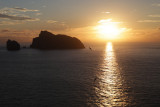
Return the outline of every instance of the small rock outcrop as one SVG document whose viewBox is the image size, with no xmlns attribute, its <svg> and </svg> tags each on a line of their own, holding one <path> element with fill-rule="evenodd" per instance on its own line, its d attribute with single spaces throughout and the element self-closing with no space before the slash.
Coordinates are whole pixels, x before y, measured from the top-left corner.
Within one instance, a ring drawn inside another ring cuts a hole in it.
<svg viewBox="0 0 160 107">
<path fill-rule="evenodd" d="M 13 40 L 12 42 L 12 40 L 8 40 L 7 43 L 7 50 L 12 51 L 16 50 L 20 50 L 20 44 L 16 41 Z"/>
<path fill-rule="evenodd" d="M 44 50 L 62 49 L 81 49 L 85 48 L 82 42 L 78 39 L 74 37 L 72 37 L 65 35 L 60 34 L 56 35 L 51 33 L 47 31 L 41 31 L 39 35 L 39 37 L 33 38 L 33 41 L 30 47 L 32 48 Z"/>
</svg>

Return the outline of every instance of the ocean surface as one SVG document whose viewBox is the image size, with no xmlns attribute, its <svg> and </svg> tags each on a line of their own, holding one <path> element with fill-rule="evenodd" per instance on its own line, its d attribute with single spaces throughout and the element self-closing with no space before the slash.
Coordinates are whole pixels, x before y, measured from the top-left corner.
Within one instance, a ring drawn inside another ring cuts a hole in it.
<svg viewBox="0 0 160 107">
<path fill-rule="evenodd" d="M 109 42 L 104 45 L 98 46 L 91 46 L 92 50 L 88 48 L 79 50 L 63 50 L 43 51 L 31 49 L 23 49 L 19 51 L 13 51 L 15 52 L 7 51 L 4 47 L 0 48 L 0 107 L 160 107 L 160 44 L 152 43 L 113 43 Z"/>
</svg>

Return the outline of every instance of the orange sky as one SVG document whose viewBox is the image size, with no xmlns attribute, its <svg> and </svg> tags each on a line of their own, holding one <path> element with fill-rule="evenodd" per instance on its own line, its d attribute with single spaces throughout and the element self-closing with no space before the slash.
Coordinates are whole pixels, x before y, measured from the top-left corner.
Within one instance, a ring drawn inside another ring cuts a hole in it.
<svg viewBox="0 0 160 107">
<path fill-rule="evenodd" d="M 60 33 L 67 34 L 71 36 L 75 36 L 85 42 L 94 42 L 98 41 L 98 42 L 111 40 L 121 42 L 160 42 L 160 19 L 159 21 L 160 15 L 160 1 L 154 0 L 111 0 L 66 0 L 45 0 L 47 1 L 41 0 L 27 0 L 29 1 L 23 0 L 20 1 L 16 0 L 7 0 L 5 1 L 1 1 L 0 6 L 0 44 L 5 43 L 7 39 L 13 39 L 17 40 L 21 42 L 31 42 L 33 37 L 37 37 L 41 30 L 47 30 L 53 33 Z M 120 32 L 117 35 L 116 30 L 110 29 L 112 25 L 108 26 L 109 25 L 101 26 L 105 23 L 97 23 L 102 20 L 107 20 L 111 18 L 113 23 L 119 23 L 117 32 Z M 101 34 L 95 27 L 100 25 L 103 30 L 106 26 L 106 31 L 101 30 Z M 108 35 L 110 36 L 101 38 L 102 33 Z M 125 27 L 125 31 L 122 32 L 119 30 Z M 115 36 L 114 33 L 116 33 L 116 37 L 112 38 L 111 36 Z M 113 33 L 109 35 L 109 34 L 108 32 Z"/>
</svg>

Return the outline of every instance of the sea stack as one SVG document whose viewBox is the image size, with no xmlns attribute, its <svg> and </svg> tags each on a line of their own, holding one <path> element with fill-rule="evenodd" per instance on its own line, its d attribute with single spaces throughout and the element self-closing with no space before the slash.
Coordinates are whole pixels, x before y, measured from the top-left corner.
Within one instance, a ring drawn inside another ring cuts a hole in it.
<svg viewBox="0 0 160 107">
<path fill-rule="evenodd" d="M 33 41 L 30 47 L 33 48 L 43 50 L 47 50 L 62 49 L 81 49 L 85 48 L 83 44 L 80 40 L 75 37 L 71 37 L 66 35 L 61 34 L 57 34 L 57 35 L 51 33 L 47 31 L 41 31 L 39 35 L 39 37 L 33 38 Z"/>
<path fill-rule="evenodd" d="M 16 41 L 12 40 L 8 40 L 6 44 L 7 46 L 7 50 L 11 51 L 20 50 L 20 44 Z"/>
</svg>

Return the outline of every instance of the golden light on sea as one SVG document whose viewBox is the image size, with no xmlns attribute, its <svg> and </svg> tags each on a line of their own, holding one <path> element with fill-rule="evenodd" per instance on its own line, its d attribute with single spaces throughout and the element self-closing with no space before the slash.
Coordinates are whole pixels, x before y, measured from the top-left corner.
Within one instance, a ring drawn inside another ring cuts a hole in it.
<svg viewBox="0 0 160 107">
<path fill-rule="evenodd" d="M 100 107 L 118 107 L 122 107 L 127 105 L 125 98 L 126 99 L 127 99 L 124 93 L 123 92 L 123 79 L 120 72 L 116 59 L 116 57 L 114 51 L 113 46 L 111 42 L 108 42 L 106 45 L 106 47 L 104 55 L 104 60 L 100 69 L 101 69 L 102 72 L 100 73 L 99 77 L 98 77 L 100 81 L 97 83 L 99 84 L 98 87 L 100 88 L 96 88 L 96 93 L 98 97 L 100 103 L 97 105 Z"/>
</svg>

